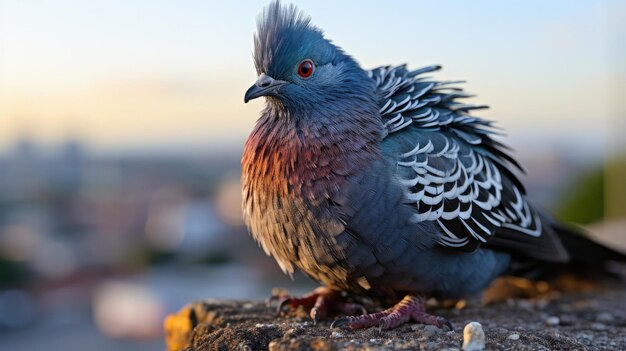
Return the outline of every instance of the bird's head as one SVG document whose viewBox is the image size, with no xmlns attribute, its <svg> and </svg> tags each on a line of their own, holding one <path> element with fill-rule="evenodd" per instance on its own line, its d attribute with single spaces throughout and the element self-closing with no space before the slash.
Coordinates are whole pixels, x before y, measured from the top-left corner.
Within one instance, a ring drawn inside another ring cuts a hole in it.
<svg viewBox="0 0 626 351">
<path fill-rule="evenodd" d="M 361 104 L 368 104 L 375 100 L 373 82 L 354 60 L 323 36 L 322 31 L 311 24 L 309 18 L 292 5 L 284 7 L 276 0 L 269 5 L 258 19 L 257 32 L 254 38 L 254 57 L 256 69 L 259 76 L 255 84 L 250 87 L 243 98 L 245 102 L 263 96 L 267 97 L 268 104 L 279 106 L 291 111 L 323 106 L 335 102 Z"/>
</svg>

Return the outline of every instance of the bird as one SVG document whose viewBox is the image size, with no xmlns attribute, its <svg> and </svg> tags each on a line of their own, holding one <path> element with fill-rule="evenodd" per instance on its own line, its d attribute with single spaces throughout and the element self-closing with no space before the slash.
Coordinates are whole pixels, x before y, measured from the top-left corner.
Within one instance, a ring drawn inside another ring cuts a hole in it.
<svg viewBox="0 0 626 351">
<path fill-rule="evenodd" d="M 480 292 L 496 278 L 527 265 L 603 264 L 610 259 L 625 261 L 622 254 L 595 243 L 528 200 L 517 172 L 523 170 L 501 138 L 501 130 L 491 121 L 473 115 L 488 106 L 464 103 L 471 95 L 459 87 L 462 81 L 439 81 L 429 76 L 441 68 L 438 64 L 411 70 L 405 65 L 386 65 L 365 71 L 356 60 L 332 42 L 300 9 L 274 0 L 259 15 L 254 42 L 253 57 L 258 79 L 245 93 L 244 103 L 263 96 L 267 102 L 244 146 L 242 158 L 242 204 L 244 221 L 252 237 L 286 274 L 292 275 L 297 268 L 322 286 L 303 297 L 283 296 L 278 308 L 304 306 L 315 323 L 333 311 L 345 314 L 330 326 L 354 329 L 378 326 L 383 331 L 410 321 L 454 329 L 448 319 L 427 313 L 424 302 L 429 298 L 457 298 Z M 345 299 L 345 293 L 379 299 L 389 304 L 389 308 L 368 314 L 359 303 Z"/>
</svg>

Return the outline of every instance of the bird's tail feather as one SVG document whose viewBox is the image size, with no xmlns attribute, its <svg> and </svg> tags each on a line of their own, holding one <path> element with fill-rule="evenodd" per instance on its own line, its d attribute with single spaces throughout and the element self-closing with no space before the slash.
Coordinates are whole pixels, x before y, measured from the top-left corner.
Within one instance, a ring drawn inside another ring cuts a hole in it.
<svg viewBox="0 0 626 351">
<path fill-rule="evenodd" d="M 590 277 L 613 276 L 626 276 L 626 254 L 622 253 L 596 242 L 582 229 L 551 219 L 548 223 L 551 229 L 567 252 L 569 256 L 568 262 L 555 262 L 519 259 L 514 261 L 510 271 L 513 275 L 536 279 L 545 279 L 564 274 L 573 274 L 579 276 Z"/>
<path fill-rule="evenodd" d="M 582 230 L 566 224 L 554 222 L 551 226 L 570 255 L 570 263 L 577 263 L 585 265 L 589 268 L 599 270 L 606 270 L 606 264 L 612 261 L 617 262 L 626 262 L 626 254 L 617 251 L 601 244 L 595 241 L 587 234 Z"/>
</svg>

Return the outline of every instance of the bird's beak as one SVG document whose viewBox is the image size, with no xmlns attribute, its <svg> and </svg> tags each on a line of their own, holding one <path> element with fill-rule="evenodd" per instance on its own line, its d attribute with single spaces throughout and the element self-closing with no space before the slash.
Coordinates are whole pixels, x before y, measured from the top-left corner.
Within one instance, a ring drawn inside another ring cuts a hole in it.
<svg viewBox="0 0 626 351">
<path fill-rule="evenodd" d="M 244 98 L 244 102 L 246 103 L 251 100 L 257 98 L 261 96 L 275 96 L 281 86 L 282 86 L 288 83 L 281 80 L 276 80 L 269 76 L 263 73 L 259 77 L 255 83 L 246 92 Z"/>
</svg>

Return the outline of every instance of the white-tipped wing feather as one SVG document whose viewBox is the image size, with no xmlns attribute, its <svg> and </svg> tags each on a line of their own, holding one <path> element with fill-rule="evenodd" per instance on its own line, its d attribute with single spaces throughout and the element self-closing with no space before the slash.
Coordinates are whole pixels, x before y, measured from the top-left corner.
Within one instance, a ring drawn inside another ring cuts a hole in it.
<svg viewBox="0 0 626 351">
<path fill-rule="evenodd" d="M 519 166 L 506 152 L 506 148 L 490 136 L 496 133 L 490 122 L 470 115 L 468 111 L 487 107 L 460 103 L 457 99 L 471 96 L 454 86 L 455 82 L 436 82 L 422 76 L 423 73 L 438 70 L 439 66 L 431 66 L 410 72 L 404 66 L 376 68 L 368 73 L 377 84 L 381 95 L 380 110 L 387 134 L 382 146 L 384 151 L 397 155 L 397 171 L 399 180 L 406 188 L 407 203 L 415 207 L 414 221 L 435 221 L 441 228 L 440 245 L 472 250 L 491 241 L 499 230 L 509 237 L 514 233 L 522 241 L 542 235 L 542 226 L 540 218 L 525 199 L 523 187 L 512 172 L 511 166 Z"/>
</svg>

